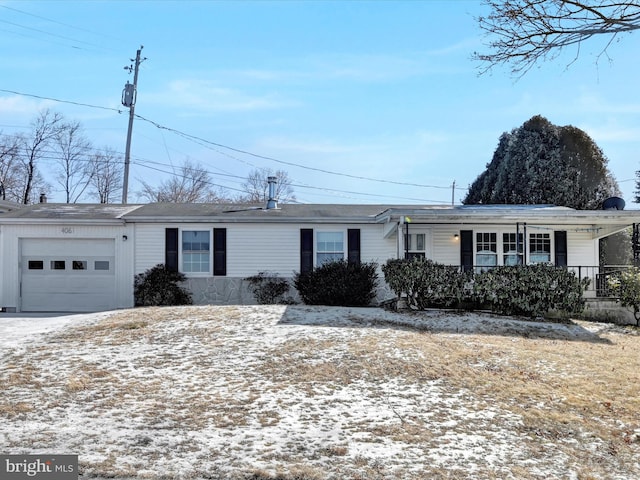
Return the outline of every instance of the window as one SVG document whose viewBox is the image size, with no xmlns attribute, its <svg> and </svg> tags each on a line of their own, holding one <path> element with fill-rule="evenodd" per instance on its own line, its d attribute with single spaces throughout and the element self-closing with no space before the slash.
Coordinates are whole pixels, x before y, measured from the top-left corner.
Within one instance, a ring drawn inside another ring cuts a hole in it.
<svg viewBox="0 0 640 480">
<path fill-rule="evenodd" d="M 72 263 L 72 269 L 75 270 L 87 270 L 87 262 L 85 261 L 73 260 Z"/>
<path fill-rule="evenodd" d="M 480 271 L 484 271 L 493 266 L 497 265 L 497 233 L 476 233 L 476 264 L 480 267 Z"/>
<path fill-rule="evenodd" d="M 408 235 L 404 234 L 405 246 L 405 256 L 410 259 L 417 257 L 426 257 L 426 236 L 424 233 L 410 234 Z"/>
<path fill-rule="evenodd" d="M 94 264 L 94 270 L 99 271 L 108 271 L 109 269 L 109 261 L 95 261 Z"/>
<path fill-rule="evenodd" d="M 547 263 L 551 261 L 551 247 L 550 234 L 546 233 L 537 233 L 533 234 L 530 234 L 529 241 L 529 248 L 530 250 L 529 259 L 531 263 Z"/>
<path fill-rule="evenodd" d="M 44 268 L 44 261 L 42 260 L 29 260 L 28 263 L 28 269 L 31 270 L 43 270 Z"/>
<path fill-rule="evenodd" d="M 344 259 L 344 236 L 343 232 L 317 232 L 316 242 L 317 244 L 317 249 L 316 266 L 320 266 L 327 262 Z"/>
<path fill-rule="evenodd" d="M 523 262 L 523 235 L 514 233 L 503 233 L 503 265 L 521 265 Z"/>
<path fill-rule="evenodd" d="M 182 231 L 182 271 L 186 273 L 210 273 L 210 231 Z"/>
<path fill-rule="evenodd" d="M 53 260 L 55 261 L 51 261 L 50 266 L 51 266 L 51 270 L 65 270 L 66 268 L 66 262 L 63 260 Z"/>
</svg>

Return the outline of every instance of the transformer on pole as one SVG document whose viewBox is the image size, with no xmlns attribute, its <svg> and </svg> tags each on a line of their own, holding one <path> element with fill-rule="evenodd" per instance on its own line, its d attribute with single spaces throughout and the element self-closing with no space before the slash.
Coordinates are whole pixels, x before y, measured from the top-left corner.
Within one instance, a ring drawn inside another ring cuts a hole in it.
<svg viewBox="0 0 640 480">
<path fill-rule="evenodd" d="M 134 73 L 133 84 L 131 84 L 127 81 L 122 93 L 122 105 L 129 108 L 130 112 L 126 144 L 124 164 L 123 192 L 122 197 L 122 203 L 127 204 L 128 188 L 128 182 L 130 158 L 130 152 L 133 122 L 135 115 L 135 105 L 137 93 L 137 83 L 139 67 L 140 63 L 147 58 L 140 58 L 143 45 L 137 51 L 135 60 L 132 58 L 133 65 L 125 66 L 124 69 Z"/>
</svg>

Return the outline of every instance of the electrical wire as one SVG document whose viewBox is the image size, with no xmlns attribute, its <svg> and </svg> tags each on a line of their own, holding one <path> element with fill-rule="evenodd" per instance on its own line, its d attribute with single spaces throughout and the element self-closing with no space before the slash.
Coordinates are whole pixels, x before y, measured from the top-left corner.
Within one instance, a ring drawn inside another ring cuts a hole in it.
<svg viewBox="0 0 640 480">
<path fill-rule="evenodd" d="M 124 112 L 120 109 L 111 107 L 107 107 L 89 104 L 80 102 L 65 100 L 58 99 L 56 98 L 24 93 L 12 90 L 6 89 L 0 89 L 0 92 L 10 93 L 12 94 L 45 100 L 47 100 L 59 103 L 68 104 L 79 106 L 112 111 L 122 114 Z"/>
<path fill-rule="evenodd" d="M 425 188 L 445 189 L 450 190 L 452 186 L 441 186 L 380 179 L 355 175 L 307 166 L 255 153 L 208 140 L 161 124 L 135 113 L 136 118 L 148 123 L 159 129 L 168 131 L 187 140 L 213 150 L 222 155 L 263 171 L 268 169 L 261 169 L 253 164 L 221 150 L 223 149 L 261 159 L 299 168 L 347 178 L 389 184 Z M 7 89 L 0 89 L 3 92 L 61 103 L 116 112 L 122 114 L 122 109 L 108 107 L 38 95 L 25 93 Z M 444 203 L 448 202 L 384 195 L 324 188 L 325 187 L 314 187 L 298 183 L 297 187 L 336 193 L 337 192 L 366 196 L 377 197 L 402 198 L 413 201 L 420 201 Z M 460 187 L 452 187 L 457 190 L 467 190 Z M 170 172 L 162 172 L 164 173 L 175 174 Z M 208 171 L 211 175 L 215 173 Z"/>
<path fill-rule="evenodd" d="M 140 119 L 153 125 L 160 129 L 167 130 L 184 138 L 191 139 L 218 147 L 227 149 L 239 153 L 262 159 L 267 160 L 286 165 L 333 175 L 349 178 L 376 182 L 390 184 L 418 187 L 424 188 L 451 189 L 451 186 L 439 186 L 431 185 L 380 179 L 337 172 L 303 165 L 278 159 L 273 157 L 266 156 L 214 142 L 168 127 L 161 125 L 156 122 L 135 113 L 135 117 Z"/>
</svg>

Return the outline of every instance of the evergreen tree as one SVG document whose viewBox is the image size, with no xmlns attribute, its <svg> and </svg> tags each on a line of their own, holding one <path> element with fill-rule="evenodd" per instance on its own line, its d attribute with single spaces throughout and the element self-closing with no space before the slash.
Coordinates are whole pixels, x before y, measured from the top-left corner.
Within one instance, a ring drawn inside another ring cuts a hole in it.
<svg viewBox="0 0 640 480">
<path fill-rule="evenodd" d="M 607 167 L 607 159 L 602 151 L 584 131 L 572 126 L 557 126 L 537 114 L 520 127 L 502 135 L 490 163 L 471 185 L 463 203 L 468 204 L 551 204 L 579 209 L 599 209 L 606 198 L 619 193 L 619 188 Z"/>
</svg>

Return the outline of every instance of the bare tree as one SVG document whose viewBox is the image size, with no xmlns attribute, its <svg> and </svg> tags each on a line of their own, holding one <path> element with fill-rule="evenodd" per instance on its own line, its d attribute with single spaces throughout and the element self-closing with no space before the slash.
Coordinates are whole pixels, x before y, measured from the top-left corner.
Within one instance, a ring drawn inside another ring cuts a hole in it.
<svg viewBox="0 0 640 480">
<path fill-rule="evenodd" d="M 296 197 L 287 172 L 281 170 L 273 171 L 268 169 L 256 170 L 250 172 L 246 180 L 243 184 L 243 188 L 246 192 L 246 195 L 242 195 L 238 200 L 245 203 L 255 203 L 266 202 L 268 199 L 268 177 L 273 176 L 277 178 L 275 197 L 279 202 L 284 203 L 295 201 Z"/>
<path fill-rule="evenodd" d="M 82 196 L 88 188 L 95 173 L 93 169 L 93 163 L 89 161 L 92 151 L 92 144 L 83 134 L 80 124 L 74 121 L 61 126 L 52 142 L 56 155 L 56 161 L 60 168 L 55 178 L 64 190 L 66 203 L 76 203 Z"/>
<path fill-rule="evenodd" d="M 20 141 L 20 159 L 23 181 L 23 185 L 20 203 L 28 204 L 33 201 L 33 193 L 34 187 L 39 186 L 44 187 L 44 183 L 37 173 L 37 164 L 45 152 L 45 150 L 58 135 L 60 131 L 64 128 L 63 118 L 61 114 L 46 109 L 40 112 L 37 117 L 31 124 L 31 131 L 29 135 L 19 137 Z"/>
<path fill-rule="evenodd" d="M 122 190 L 123 169 L 123 162 L 121 156 L 117 154 L 113 149 L 106 147 L 101 151 L 97 151 L 92 154 L 90 161 L 93 174 L 90 180 L 91 186 L 91 193 L 95 194 L 98 198 L 100 203 L 110 203 L 111 198 Z"/>
<path fill-rule="evenodd" d="M 4 135 L 0 134 L 0 200 L 6 200 L 16 191 L 16 187 L 18 183 L 18 138 L 14 136 Z"/>
<path fill-rule="evenodd" d="M 498 65 L 511 65 L 513 75 L 520 77 L 528 71 L 540 60 L 555 59 L 566 47 L 575 47 L 575 60 L 579 56 L 581 43 L 601 34 L 607 39 L 598 56 L 606 54 L 608 47 L 622 34 L 640 29 L 640 4 L 636 1 L 594 0 L 486 0 L 485 4 L 492 9 L 488 15 L 478 18 L 480 28 L 487 32 L 489 53 L 475 53 L 474 58 L 481 61 L 485 66 L 483 73 Z"/>
<path fill-rule="evenodd" d="M 157 187 L 141 181 L 143 188 L 139 195 L 143 199 L 153 202 L 188 203 L 212 203 L 220 201 L 220 197 L 216 192 L 210 178 L 209 173 L 198 164 L 196 164 L 187 159 L 180 168 L 177 169 L 169 179 L 164 181 Z"/>
</svg>

